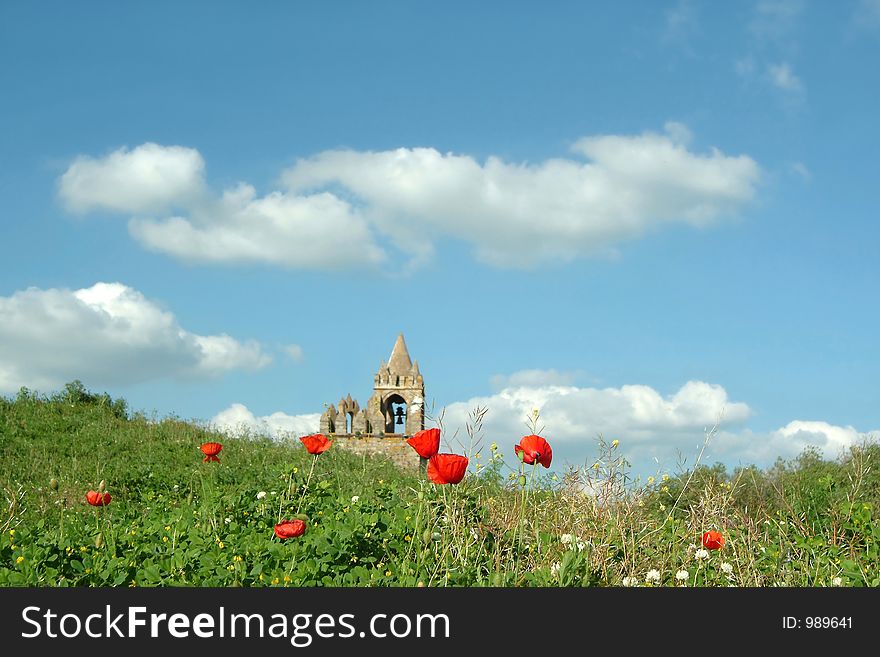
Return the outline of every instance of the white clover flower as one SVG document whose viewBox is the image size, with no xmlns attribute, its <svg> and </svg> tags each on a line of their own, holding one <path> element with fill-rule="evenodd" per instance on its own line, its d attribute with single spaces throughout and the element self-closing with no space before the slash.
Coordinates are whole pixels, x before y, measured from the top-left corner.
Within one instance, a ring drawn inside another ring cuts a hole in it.
<svg viewBox="0 0 880 657">
<path fill-rule="evenodd" d="M 722 562 L 720 566 L 721 570 L 726 574 L 729 575 L 733 573 L 733 568 L 732 564 L 726 562 Z"/>
<path fill-rule="evenodd" d="M 689 574 L 687 570 L 683 569 L 678 571 L 675 575 L 676 580 L 681 581 L 687 581 L 689 578 Z"/>
<path fill-rule="evenodd" d="M 709 552 L 705 549 L 700 548 L 702 549 L 697 550 L 694 555 L 696 559 L 700 560 L 705 559 L 709 557 Z"/>
<path fill-rule="evenodd" d="M 832 580 L 832 586 L 833 586 L 837 587 L 842 586 L 842 578 L 840 577 L 834 577 Z"/>
<path fill-rule="evenodd" d="M 259 501 L 260 500 L 266 497 L 267 493 L 265 491 L 261 491 L 257 493 L 256 497 Z"/>
<path fill-rule="evenodd" d="M 574 539 L 573 535 L 571 534 L 565 534 L 561 535 L 560 540 L 562 544 L 567 545 L 571 543 Z"/>
<path fill-rule="evenodd" d="M 586 547 L 586 543 L 582 540 L 579 537 L 576 542 L 576 546 L 578 551 L 582 551 Z"/>
<path fill-rule="evenodd" d="M 555 576 L 558 575 L 561 565 L 559 562 L 556 562 L 551 565 L 550 571 L 551 569 L 551 574 Z"/>
<path fill-rule="evenodd" d="M 651 582 L 656 583 L 660 581 L 661 576 L 659 570 L 653 569 L 646 574 L 645 578 L 646 582 Z"/>
<path fill-rule="evenodd" d="M 356 495 L 351 497 L 351 503 L 356 503 L 359 501 L 359 497 L 360 496 Z"/>
<path fill-rule="evenodd" d="M 623 578 L 622 582 L 623 586 L 629 587 L 636 586 L 637 584 L 637 578 L 628 576 Z"/>
<path fill-rule="evenodd" d="M 226 523 L 224 524 L 229 524 L 232 522 L 232 518 L 230 517 L 226 517 L 224 521 Z"/>
</svg>

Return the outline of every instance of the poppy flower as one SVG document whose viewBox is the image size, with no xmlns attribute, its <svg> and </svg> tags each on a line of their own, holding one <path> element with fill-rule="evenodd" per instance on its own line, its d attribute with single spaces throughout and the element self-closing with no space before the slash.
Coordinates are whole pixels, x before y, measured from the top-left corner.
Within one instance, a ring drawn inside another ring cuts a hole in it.
<svg viewBox="0 0 880 657">
<path fill-rule="evenodd" d="M 294 518 L 296 519 L 284 520 L 280 523 L 274 526 L 274 532 L 277 537 L 284 540 L 301 536 L 305 533 L 306 525 L 303 520 Z"/>
<path fill-rule="evenodd" d="M 93 506 L 107 506 L 111 501 L 111 495 L 108 493 L 101 493 L 97 491 L 91 490 L 86 493 L 86 499 L 89 504 Z"/>
<path fill-rule="evenodd" d="M 714 550 L 722 548 L 724 546 L 725 540 L 724 536 L 718 531 L 711 530 L 702 534 L 701 542 L 704 547 L 709 550 Z"/>
<path fill-rule="evenodd" d="M 429 460 L 427 467 L 427 475 L 430 480 L 437 484 L 458 484 L 463 478 L 468 466 L 468 459 L 460 455 L 443 453 L 433 455 Z"/>
<path fill-rule="evenodd" d="M 300 438 L 301 441 L 310 454 L 317 455 L 322 453 L 329 449 L 332 444 L 332 441 L 322 434 L 312 434 L 314 435 L 305 436 Z"/>
<path fill-rule="evenodd" d="M 419 431 L 406 441 L 422 458 L 429 459 L 439 452 L 440 440 L 440 430 L 436 428 L 424 430 Z"/>
<path fill-rule="evenodd" d="M 206 455 L 202 462 L 207 462 L 211 461 L 215 462 L 219 462 L 219 458 L 217 458 L 217 454 L 222 450 L 222 444 L 215 442 L 208 442 L 201 445 L 200 450 Z"/>
<path fill-rule="evenodd" d="M 529 435 L 522 438 L 519 444 L 515 445 L 515 451 L 517 455 L 523 452 L 523 462 L 530 465 L 537 462 L 546 468 L 550 467 L 552 459 L 552 449 L 547 441 L 539 435 Z"/>
</svg>

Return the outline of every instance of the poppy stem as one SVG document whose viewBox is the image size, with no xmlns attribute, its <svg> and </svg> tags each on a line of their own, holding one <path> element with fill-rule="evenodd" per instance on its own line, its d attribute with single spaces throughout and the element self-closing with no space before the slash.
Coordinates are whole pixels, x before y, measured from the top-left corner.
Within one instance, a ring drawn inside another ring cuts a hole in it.
<svg viewBox="0 0 880 657">
<path fill-rule="evenodd" d="M 301 510 L 302 504 L 309 486 L 312 475 L 318 458 L 318 454 L 313 455 L 313 459 L 307 479 L 305 486 L 304 484 L 302 495 L 299 502 L 296 513 L 299 514 Z"/>
</svg>

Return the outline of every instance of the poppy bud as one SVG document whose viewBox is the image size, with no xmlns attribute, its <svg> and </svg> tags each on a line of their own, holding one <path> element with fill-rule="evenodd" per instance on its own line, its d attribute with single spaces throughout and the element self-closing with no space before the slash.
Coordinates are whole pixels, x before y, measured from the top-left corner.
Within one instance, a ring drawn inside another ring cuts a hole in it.
<svg viewBox="0 0 880 657">
<path fill-rule="evenodd" d="M 520 475 L 518 480 L 520 485 L 523 486 L 527 485 L 526 484 L 526 478 L 524 475 Z"/>
<path fill-rule="evenodd" d="M 427 544 L 431 542 L 433 538 L 433 535 L 430 529 L 426 529 L 423 533 L 422 537 L 423 541 L 423 542 Z"/>
<path fill-rule="evenodd" d="M 102 479 L 99 484 L 98 491 L 102 493 L 105 492 L 106 486 L 106 480 Z"/>
<path fill-rule="evenodd" d="M 97 548 L 101 548 L 104 544 L 104 539 L 103 532 L 99 532 L 95 539 L 95 547 Z"/>
<path fill-rule="evenodd" d="M 188 494 L 186 499 L 187 503 L 188 504 L 192 504 L 193 500 L 193 493 L 191 490 Z"/>
<path fill-rule="evenodd" d="M 54 491 L 58 491 L 59 485 L 58 481 L 56 478 L 52 478 L 49 483 L 50 489 Z"/>
</svg>

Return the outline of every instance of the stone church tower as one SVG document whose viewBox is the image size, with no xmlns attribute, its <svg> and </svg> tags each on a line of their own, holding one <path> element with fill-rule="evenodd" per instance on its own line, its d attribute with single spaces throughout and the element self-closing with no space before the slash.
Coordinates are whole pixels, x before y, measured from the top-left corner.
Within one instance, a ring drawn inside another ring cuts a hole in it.
<svg viewBox="0 0 880 657">
<path fill-rule="evenodd" d="M 409 437 L 424 428 L 424 383 L 417 362 L 411 361 L 402 332 L 397 338 L 387 363 L 383 360 L 374 378 L 373 392 L 364 409 L 350 395 L 341 399 L 338 405 L 331 404 L 321 416 L 319 431 L 324 434 L 333 434 L 337 436 L 370 437 Z"/>
</svg>

